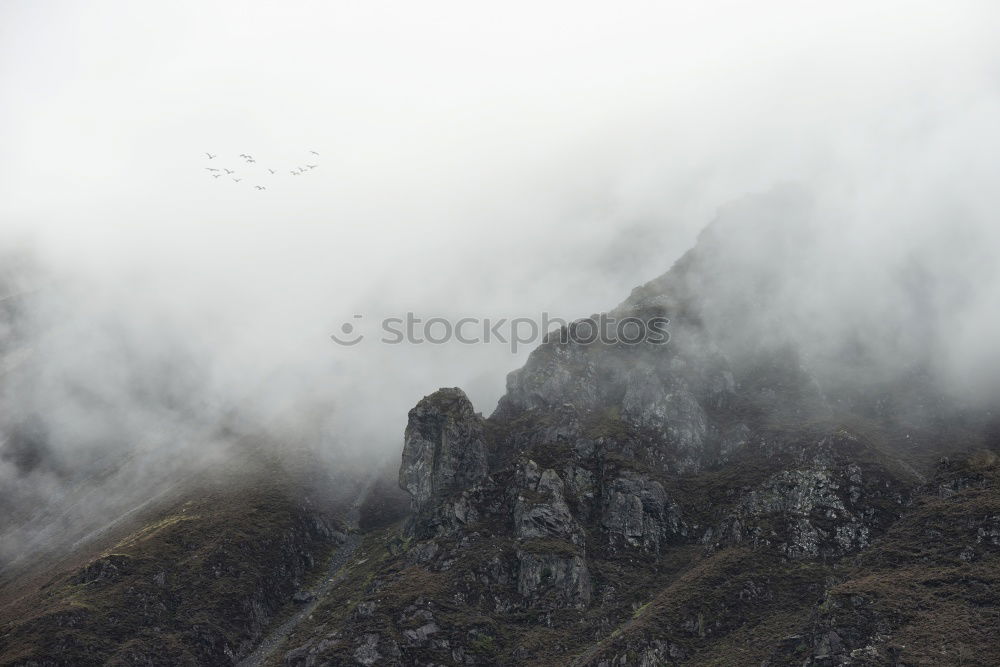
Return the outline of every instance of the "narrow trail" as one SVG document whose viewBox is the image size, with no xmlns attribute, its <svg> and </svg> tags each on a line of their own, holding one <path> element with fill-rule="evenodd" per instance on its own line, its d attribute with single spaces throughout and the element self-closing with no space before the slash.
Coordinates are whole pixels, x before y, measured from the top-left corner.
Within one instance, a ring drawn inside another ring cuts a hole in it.
<svg viewBox="0 0 1000 667">
<path fill-rule="evenodd" d="M 351 530 L 346 539 L 333 556 L 321 581 L 309 591 L 312 599 L 301 606 L 297 612 L 277 627 L 271 630 L 252 653 L 237 663 L 238 667 L 262 667 L 266 662 L 282 645 L 295 628 L 304 620 L 309 617 L 324 598 L 347 574 L 340 570 L 349 562 L 362 541 L 362 537 L 356 532 L 360 515 L 360 508 L 366 498 L 375 479 L 374 475 L 363 486 L 357 498 L 352 504 L 346 516 L 348 526 Z"/>
</svg>

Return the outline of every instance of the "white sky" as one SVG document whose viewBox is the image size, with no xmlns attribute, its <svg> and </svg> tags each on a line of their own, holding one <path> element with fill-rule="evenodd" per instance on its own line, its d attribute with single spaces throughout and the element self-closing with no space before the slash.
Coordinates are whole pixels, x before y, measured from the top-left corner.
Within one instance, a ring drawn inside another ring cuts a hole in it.
<svg viewBox="0 0 1000 667">
<path fill-rule="evenodd" d="M 914 202 L 905 188 L 943 183 L 983 206 L 996 159 L 1000 5 L 992 2 L 252 2 L 59 2 L 3 0 L 0 14 L 0 243 L 31 245 L 42 261 L 86 289 L 67 334 L 87 328 L 97 315 L 147 322 L 129 329 L 158 349 L 163 329 L 175 329 L 209 360 L 217 392 L 240 393 L 284 376 L 282 397 L 295 404 L 303 383 L 331 384 L 316 394 L 352 407 L 344 431 L 369 433 L 395 448 L 409 405 L 439 386 L 460 384 L 487 414 L 502 390 L 504 373 L 523 363 L 501 347 L 436 350 L 336 349 L 325 336 L 351 315 L 415 311 L 428 315 L 532 316 L 543 310 L 573 318 L 612 307 L 636 285 L 666 270 L 722 204 L 791 179 L 849 200 L 861 183 L 874 184 L 862 204 Z M 212 179 L 205 166 L 238 167 L 247 180 Z M 236 154 L 253 153 L 260 169 L 249 174 Z M 299 178 L 287 170 L 312 160 L 320 167 Z M 886 212 L 867 207 L 862 222 Z"/>
</svg>

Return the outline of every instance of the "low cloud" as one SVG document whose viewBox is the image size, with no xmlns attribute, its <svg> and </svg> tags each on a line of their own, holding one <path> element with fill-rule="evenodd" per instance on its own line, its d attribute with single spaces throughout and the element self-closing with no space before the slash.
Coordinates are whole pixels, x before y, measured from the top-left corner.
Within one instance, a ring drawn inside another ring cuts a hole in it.
<svg viewBox="0 0 1000 667">
<path fill-rule="evenodd" d="M 378 3 L 221 4 L 177 2 L 154 7 L 109 1 L 95 6 L 12 3 L 0 10 L 0 83 L 12 95 L 0 113 L 0 219 L 11 308 L 4 323 L 3 425 L 8 436 L 43 441 L 50 464 L 38 468 L 6 455 L 0 473 L 8 502 L 27 506 L 66 501 L 66 488 L 119 457 L 136 457 L 134 484 L 115 501 L 121 478 L 102 488 L 101 511 L 135 502 L 143 483 L 230 456 L 233 433 L 266 432 L 276 445 L 305 442 L 329 461 L 396 456 L 407 411 L 419 397 L 440 386 L 464 386 L 479 409 L 489 413 L 524 354 L 499 345 L 337 347 L 328 336 L 358 312 L 375 319 L 409 311 L 441 317 L 527 318 L 542 311 L 569 320 L 609 309 L 640 284 L 665 271 L 715 218 L 721 264 L 711 294 L 722 303 L 741 305 L 754 335 L 789 337 L 816 358 L 835 356 L 852 336 L 864 338 L 868 352 L 893 363 L 928 357 L 956 389 L 982 393 L 995 388 L 998 280 L 995 267 L 1000 98 L 993 4 L 850 3 L 818 9 L 795 3 L 702 3 L 697 8 L 631 3 L 611 11 L 580 4 L 485 9 L 451 2 L 408 8 Z M 731 284 L 742 263 L 775 263 L 775 282 L 747 302 L 746 285 Z M 257 160 L 246 184 L 212 178 L 205 151 L 215 166 L 249 170 L 240 152 Z M 298 177 L 263 169 L 303 163 L 315 149 L 317 167 Z M 266 192 L 241 186 L 268 177 Z"/>
</svg>

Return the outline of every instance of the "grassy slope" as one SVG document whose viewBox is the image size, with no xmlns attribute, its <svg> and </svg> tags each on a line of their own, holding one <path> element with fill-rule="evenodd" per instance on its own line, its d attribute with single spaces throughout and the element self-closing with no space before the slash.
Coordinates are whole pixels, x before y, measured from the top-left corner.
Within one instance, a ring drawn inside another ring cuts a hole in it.
<svg viewBox="0 0 1000 667">
<path fill-rule="evenodd" d="M 291 595 L 330 556 L 336 544 L 337 518 L 329 515 L 311 483 L 299 470 L 284 469 L 269 460 L 191 482 L 169 501 L 136 517 L 126 526 L 65 558 L 43 562 L 38 574 L 28 574 L 0 590 L 0 664 L 6 665 L 31 660 L 44 664 L 78 665 L 134 662 L 147 659 L 156 664 L 219 663 L 235 652 L 244 653 L 263 625 L 288 606 Z"/>
</svg>

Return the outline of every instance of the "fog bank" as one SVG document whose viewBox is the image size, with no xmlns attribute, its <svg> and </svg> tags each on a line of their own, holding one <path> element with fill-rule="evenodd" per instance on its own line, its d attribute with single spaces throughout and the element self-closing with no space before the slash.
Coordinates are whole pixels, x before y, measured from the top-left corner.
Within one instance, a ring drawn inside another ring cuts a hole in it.
<svg viewBox="0 0 1000 667">
<path fill-rule="evenodd" d="M 8 440 L 34 433 L 56 463 L 38 470 L 10 455 L 0 460 L 0 482 L 20 501 L 62 497 L 64 481 L 122 455 L 204 464 L 226 458 L 231 433 L 266 433 L 277 443 L 306 443 L 334 465 L 351 457 L 396 456 L 408 408 L 438 386 L 462 386 L 487 414 L 501 395 L 505 373 L 524 362 L 505 345 L 335 345 L 328 336 L 359 314 L 364 327 L 410 311 L 426 317 L 579 317 L 611 308 L 635 286 L 665 271 L 716 217 L 751 221 L 730 228 L 728 262 L 796 262 L 813 268 L 807 281 L 779 285 L 748 326 L 805 342 L 859 335 L 897 355 L 897 329 L 926 325 L 930 347 L 903 336 L 959 387 L 994 389 L 999 282 L 996 268 L 1000 117 L 998 14 L 994 3 L 859 2 L 825 6 L 783 3 L 521 3 L 490 7 L 461 3 L 242 3 L 8 2 L 0 10 L 0 84 L 7 93 L 0 115 L 0 228 L 6 297 L 2 418 Z M 791 184 L 804 198 L 745 198 Z M 774 219 L 801 232 L 779 240 L 765 231 Z M 923 297 L 900 299 L 900 288 Z"/>
</svg>

